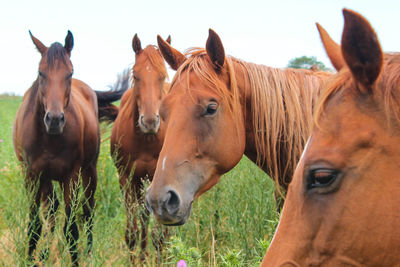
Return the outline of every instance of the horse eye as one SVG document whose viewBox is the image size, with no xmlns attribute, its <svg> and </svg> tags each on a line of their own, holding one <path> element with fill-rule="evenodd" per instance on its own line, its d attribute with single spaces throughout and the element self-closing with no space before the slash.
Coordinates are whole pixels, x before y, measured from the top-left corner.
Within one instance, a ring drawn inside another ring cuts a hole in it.
<svg viewBox="0 0 400 267">
<path fill-rule="evenodd" d="M 45 78 L 45 75 L 43 73 L 39 71 L 38 75 L 42 78 Z"/>
<path fill-rule="evenodd" d="M 328 187 L 333 184 L 333 183 L 337 178 L 339 176 L 339 172 L 338 170 L 322 168 L 317 169 L 309 170 L 306 177 L 306 186 L 307 190 L 310 190 L 316 188 L 321 188 Z"/>
<path fill-rule="evenodd" d="M 208 104 L 206 108 L 204 110 L 202 115 L 205 116 L 212 116 L 216 114 L 218 108 L 218 104 L 214 102 L 209 104 Z"/>
<path fill-rule="evenodd" d="M 133 78 L 135 81 L 139 81 L 140 80 L 138 76 L 134 75 L 133 74 Z"/>
</svg>

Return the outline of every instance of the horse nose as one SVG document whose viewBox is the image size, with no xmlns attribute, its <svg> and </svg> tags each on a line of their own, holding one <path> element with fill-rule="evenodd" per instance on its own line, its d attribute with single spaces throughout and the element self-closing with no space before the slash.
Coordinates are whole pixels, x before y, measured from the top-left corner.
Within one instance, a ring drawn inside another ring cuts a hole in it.
<svg viewBox="0 0 400 267">
<path fill-rule="evenodd" d="M 179 210 L 180 204 L 181 202 L 179 196 L 176 192 L 175 190 L 171 189 L 166 192 L 160 199 L 151 199 L 148 192 L 146 194 L 145 201 L 146 207 L 149 211 L 162 218 L 165 217 L 174 216 Z"/>
<path fill-rule="evenodd" d="M 46 125 L 51 128 L 55 128 L 62 127 L 65 123 L 65 117 L 64 112 L 54 113 L 49 111 L 49 112 L 46 113 L 45 116 L 44 120 Z"/>
<path fill-rule="evenodd" d="M 150 131 L 157 132 L 160 122 L 160 117 L 157 113 L 155 116 L 149 117 L 146 118 L 144 115 L 140 115 L 140 123 L 146 130 Z"/>
<path fill-rule="evenodd" d="M 177 213 L 179 209 L 180 204 L 180 200 L 178 194 L 173 190 L 169 190 L 164 198 L 163 204 L 164 208 L 168 213 L 168 214 L 173 215 Z"/>
</svg>

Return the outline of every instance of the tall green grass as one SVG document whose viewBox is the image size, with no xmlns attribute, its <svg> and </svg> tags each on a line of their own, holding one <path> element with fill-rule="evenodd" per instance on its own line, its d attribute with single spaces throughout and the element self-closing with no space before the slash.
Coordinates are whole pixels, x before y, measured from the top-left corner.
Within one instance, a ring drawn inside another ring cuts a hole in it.
<svg viewBox="0 0 400 267">
<path fill-rule="evenodd" d="M 169 237 L 165 242 L 162 262 L 162 266 L 175 266 L 180 259 L 184 259 L 190 266 L 259 266 L 271 239 L 278 220 L 273 194 L 273 184 L 266 174 L 244 157 L 241 162 L 230 172 L 221 178 L 221 182 L 194 202 L 191 217 L 185 225 L 178 227 L 169 227 Z M 96 202 L 93 232 L 94 237 L 93 250 L 90 256 L 84 253 L 86 245 L 86 237 L 81 208 L 82 201 L 78 201 L 76 205 L 77 218 L 80 231 L 79 247 L 80 257 L 79 261 L 82 266 L 129 266 L 129 254 L 124 238 L 126 223 L 125 209 L 122 195 L 119 188 L 118 176 L 110 155 L 109 140 L 111 126 L 102 124 L 102 140 L 100 157 L 97 165 L 98 173 L 98 186 L 95 196 Z M 21 97 L 0 96 L 0 137 L 3 141 L 0 145 L 0 266 L 23 266 L 27 264 L 26 259 L 27 251 L 28 195 L 24 188 L 22 171 L 13 152 L 12 137 L 12 126 L 16 111 L 22 101 Z M 40 251 L 48 246 L 50 247 L 50 258 L 42 266 L 69 266 L 70 259 L 63 231 L 65 216 L 61 192 L 58 184 L 54 183 L 61 205 L 56 217 L 56 226 L 54 235 L 44 235 L 45 227 L 35 253 L 37 259 Z M 149 239 L 148 251 L 149 253 L 144 266 L 156 266 L 156 252 Z M 149 233 L 156 223 L 151 219 Z M 79 200 L 83 199 L 80 191 Z"/>
</svg>

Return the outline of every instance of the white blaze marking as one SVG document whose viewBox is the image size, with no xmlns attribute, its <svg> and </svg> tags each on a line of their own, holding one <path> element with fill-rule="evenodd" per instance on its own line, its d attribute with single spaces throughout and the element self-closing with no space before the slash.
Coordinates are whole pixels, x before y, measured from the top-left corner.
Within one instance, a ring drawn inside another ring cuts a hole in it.
<svg viewBox="0 0 400 267">
<path fill-rule="evenodd" d="M 165 164 L 167 156 L 166 155 L 163 159 L 162 164 L 162 170 L 166 169 L 165 168 Z"/>
<path fill-rule="evenodd" d="M 303 158 L 306 151 L 308 147 L 311 137 L 311 134 L 310 137 L 308 139 L 303 151 L 301 156 L 300 159 L 302 159 Z"/>
<path fill-rule="evenodd" d="M 311 135 L 310 135 L 304 148 L 301 156 L 297 164 L 295 170 L 295 174 L 297 170 L 299 168 L 300 162 L 304 156 L 308 147 L 311 137 Z M 294 173 L 292 177 L 293 179 L 294 175 Z"/>
<path fill-rule="evenodd" d="M 151 70 L 149 66 L 146 66 L 146 70 L 149 72 L 151 72 Z"/>
</svg>

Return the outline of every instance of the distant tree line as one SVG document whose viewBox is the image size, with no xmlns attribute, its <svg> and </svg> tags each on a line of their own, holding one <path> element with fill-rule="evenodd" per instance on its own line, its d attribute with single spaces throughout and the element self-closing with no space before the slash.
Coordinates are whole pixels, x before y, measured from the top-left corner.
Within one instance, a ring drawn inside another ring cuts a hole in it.
<svg viewBox="0 0 400 267">
<path fill-rule="evenodd" d="M 301 56 L 303 57 L 298 57 L 291 59 L 287 65 L 287 68 L 305 69 L 320 70 L 329 71 L 327 70 L 331 70 L 325 66 L 323 62 L 316 60 L 318 59 L 314 56 L 309 57 L 305 56 Z"/>
</svg>

